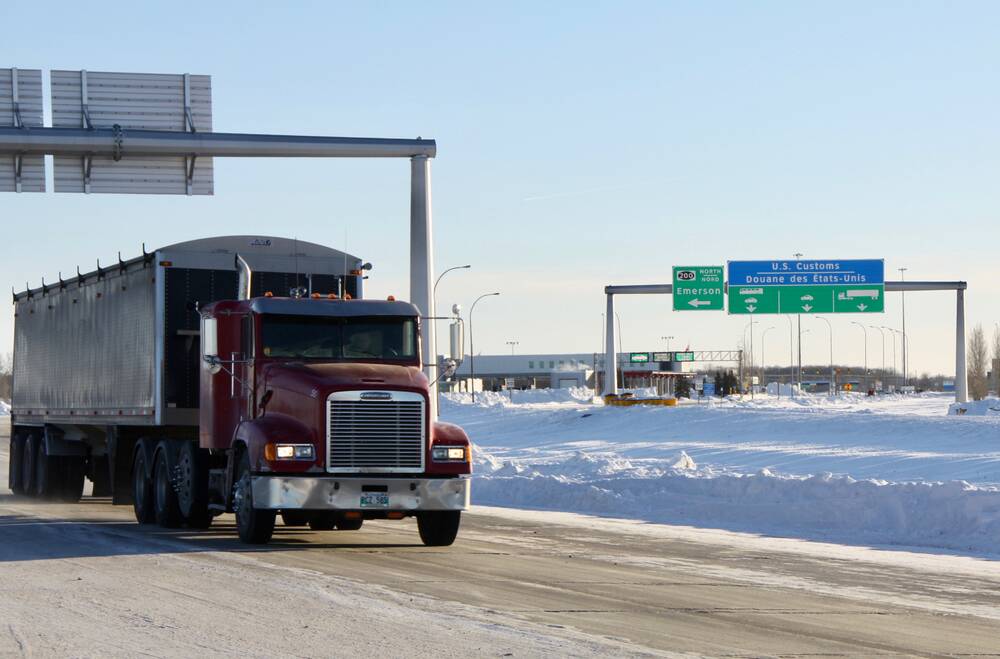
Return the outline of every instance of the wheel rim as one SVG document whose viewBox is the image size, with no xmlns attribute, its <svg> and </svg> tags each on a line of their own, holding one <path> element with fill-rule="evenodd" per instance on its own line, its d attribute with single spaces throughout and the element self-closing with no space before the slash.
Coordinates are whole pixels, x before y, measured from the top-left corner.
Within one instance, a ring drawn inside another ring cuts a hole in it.
<svg viewBox="0 0 1000 659">
<path fill-rule="evenodd" d="M 180 475 L 177 491 L 178 500 L 181 510 L 186 514 L 190 514 L 193 501 L 193 466 L 190 451 L 186 449 L 181 452 L 178 464 Z"/>
<path fill-rule="evenodd" d="M 155 501 L 156 508 L 158 512 L 162 512 L 165 508 L 165 504 L 167 497 L 168 480 L 165 475 L 164 461 L 162 455 L 156 460 L 155 483 L 156 492 Z"/>
</svg>

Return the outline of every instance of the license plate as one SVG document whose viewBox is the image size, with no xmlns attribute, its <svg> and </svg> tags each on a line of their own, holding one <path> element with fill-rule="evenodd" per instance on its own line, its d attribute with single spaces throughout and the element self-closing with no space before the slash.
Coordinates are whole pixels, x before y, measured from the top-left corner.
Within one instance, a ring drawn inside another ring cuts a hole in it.
<svg viewBox="0 0 1000 659">
<path fill-rule="evenodd" d="M 360 503 L 360 507 L 365 508 L 387 508 L 389 505 L 389 497 L 387 493 L 381 492 L 366 492 L 361 494 Z"/>
</svg>

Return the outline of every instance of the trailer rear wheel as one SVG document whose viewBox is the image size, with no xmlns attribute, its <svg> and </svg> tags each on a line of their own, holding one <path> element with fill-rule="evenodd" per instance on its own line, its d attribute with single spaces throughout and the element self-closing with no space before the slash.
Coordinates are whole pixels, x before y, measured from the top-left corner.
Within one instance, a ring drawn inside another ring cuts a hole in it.
<svg viewBox="0 0 1000 659">
<path fill-rule="evenodd" d="M 338 530 L 349 531 L 355 531 L 361 528 L 364 520 L 362 518 L 352 519 L 348 519 L 343 517 L 339 517 L 336 522 L 336 526 Z"/>
<path fill-rule="evenodd" d="M 19 433 L 12 433 L 10 438 L 9 463 L 9 482 L 8 487 L 13 493 L 18 494 L 23 493 L 22 480 L 22 472 L 23 468 L 22 464 L 24 452 L 25 440 L 23 436 Z"/>
<path fill-rule="evenodd" d="M 286 511 L 282 511 L 281 516 L 283 525 L 292 527 L 309 525 L 311 522 L 311 516 L 309 512 L 297 510 L 290 510 Z"/>
<path fill-rule="evenodd" d="M 22 473 L 21 484 L 23 494 L 30 496 L 35 496 L 36 469 L 37 455 L 39 440 L 37 436 L 28 436 L 25 440 L 21 464 L 22 468 L 21 473 Z"/>
<path fill-rule="evenodd" d="M 63 484 L 61 479 L 62 473 L 62 459 L 57 456 L 49 456 L 45 439 L 39 437 L 36 450 L 36 463 L 34 489 L 36 495 L 41 498 L 54 498 L 58 495 Z"/>
<path fill-rule="evenodd" d="M 325 511 L 314 514 L 312 518 L 309 521 L 309 527 L 315 531 L 324 531 L 333 530 L 337 525 L 337 521 L 338 517 L 337 513 Z"/>
<path fill-rule="evenodd" d="M 419 535 L 423 543 L 427 546 L 449 546 L 454 542 L 459 528 L 461 515 L 460 511 L 430 511 L 417 514 L 417 518 Z"/>
<path fill-rule="evenodd" d="M 244 450 L 239 456 L 238 478 L 234 488 L 233 502 L 239 536 L 242 541 L 249 544 L 265 544 L 272 538 L 276 519 L 276 510 L 259 510 L 254 508 L 249 457 Z"/>
<path fill-rule="evenodd" d="M 157 524 L 164 528 L 176 528 L 181 525 L 182 519 L 175 490 L 171 481 L 169 464 L 167 456 L 167 449 L 164 445 L 156 454 L 155 463 L 153 488 L 154 492 L 154 513 Z"/>
<path fill-rule="evenodd" d="M 59 482 L 53 489 L 52 495 L 62 501 L 75 503 L 79 501 L 82 496 L 85 478 L 86 466 L 85 458 L 81 456 L 65 456 L 58 458 L 60 466 L 57 470 Z"/>
<path fill-rule="evenodd" d="M 190 527 L 200 529 L 208 529 L 212 522 L 212 516 L 208 508 L 209 499 L 208 490 L 208 467 L 206 459 L 197 445 L 192 441 L 186 441 L 181 446 L 178 457 L 178 478 L 177 499 L 180 511 Z"/>
<path fill-rule="evenodd" d="M 137 448 L 132 469 L 133 493 L 133 506 L 136 519 L 139 524 L 149 524 L 155 521 L 153 502 L 152 482 L 147 473 L 146 457 L 144 449 L 141 443 Z"/>
</svg>

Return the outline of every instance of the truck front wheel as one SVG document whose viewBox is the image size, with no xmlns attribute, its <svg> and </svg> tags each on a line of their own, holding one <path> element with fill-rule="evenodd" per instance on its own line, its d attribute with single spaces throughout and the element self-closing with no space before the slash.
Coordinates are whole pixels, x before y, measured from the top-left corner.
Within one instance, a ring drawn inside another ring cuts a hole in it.
<svg viewBox="0 0 1000 659">
<path fill-rule="evenodd" d="M 238 476 L 234 488 L 233 504 L 239 536 L 244 543 L 253 544 L 266 544 L 272 537 L 276 520 L 276 511 L 254 509 L 249 455 L 244 450 L 239 457 Z"/>
<path fill-rule="evenodd" d="M 460 511 L 429 511 L 417 514 L 418 531 L 422 542 L 427 546 L 450 546 L 454 542 L 459 528 L 461 515 Z"/>
<path fill-rule="evenodd" d="M 167 453 L 167 449 L 164 445 L 158 452 L 155 460 L 154 481 L 154 504 L 155 518 L 158 525 L 164 528 L 176 528 L 180 526 L 182 520 L 176 492 L 171 481 Z"/>
</svg>

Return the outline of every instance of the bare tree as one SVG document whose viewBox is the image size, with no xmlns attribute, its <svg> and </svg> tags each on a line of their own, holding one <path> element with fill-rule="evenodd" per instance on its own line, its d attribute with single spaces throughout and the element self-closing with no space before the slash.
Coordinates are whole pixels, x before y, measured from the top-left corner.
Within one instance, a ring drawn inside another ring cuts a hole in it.
<svg viewBox="0 0 1000 659">
<path fill-rule="evenodd" d="M 992 347 L 992 361 L 991 368 L 993 375 L 993 390 L 1000 396 L 1000 324 L 996 324 L 994 329 Z"/>
<path fill-rule="evenodd" d="M 980 400 L 986 397 L 988 390 L 988 386 L 986 374 L 987 370 L 988 350 L 984 331 L 982 325 L 978 324 L 973 330 L 969 338 L 968 347 L 968 370 L 969 392 L 974 400 Z"/>
<path fill-rule="evenodd" d="M 0 400 L 10 401 L 12 393 L 12 371 L 13 361 L 11 353 L 0 354 Z"/>
</svg>

